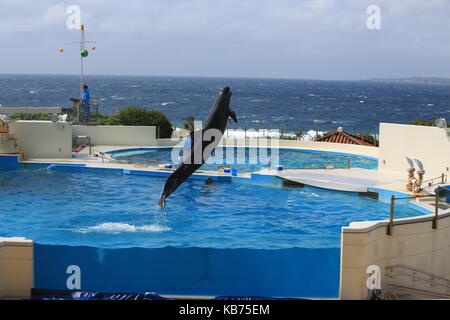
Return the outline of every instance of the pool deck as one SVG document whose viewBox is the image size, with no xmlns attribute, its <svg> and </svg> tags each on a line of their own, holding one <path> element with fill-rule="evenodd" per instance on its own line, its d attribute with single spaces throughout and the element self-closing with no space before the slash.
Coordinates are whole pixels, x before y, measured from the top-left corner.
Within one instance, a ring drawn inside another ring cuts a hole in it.
<svg viewBox="0 0 450 320">
<path fill-rule="evenodd" d="M 349 169 L 288 169 L 278 172 L 276 175 L 281 178 L 303 184 L 327 189 L 351 192 L 368 192 L 372 188 L 391 189 L 399 191 L 405 189 L 404 186 L 406 185 L 405 176 L 390 172 L 381 172 L 377 170 L 373 170 L 357 168 L 351 168 Z"/>
</svg>

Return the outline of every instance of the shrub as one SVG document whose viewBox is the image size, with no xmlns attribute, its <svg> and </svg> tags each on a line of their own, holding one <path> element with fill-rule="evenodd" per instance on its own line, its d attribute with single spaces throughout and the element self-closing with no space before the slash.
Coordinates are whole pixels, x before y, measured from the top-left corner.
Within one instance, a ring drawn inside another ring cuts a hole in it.
<svg viewBox="0 0 450 320">
<path fill-rule="evenodd" d="M 107 114 L 97 113 L 92 113 L 91 116 L 91 121 L 95 122 L 98 125 L 112 125 L 111 116 L 105 115 Z"/>
<path fill-rule="evenodd" d="M 111 125 L 138 126 L 156 126 L 159 133 L 158 138 L 170 138 L 172 134 L 173 130 L 172 125 L 165 115 L 161 112 L 154 110 L 147 110 L 142 108 L 134 107 L 129 107 L 120 110 L 110 117 L 110 118 L 107 122 Z"/>
<path fill-rule="evenodd" d="M 363 140 L 376 146 L 377 145 L 379 144 L 378 138 L 377 140 L 373 135 L 364 133 L 356 133 L 355 136 Z"/>
<path fill-rule="evenodd" d="M 413 120 L 411 124 L 415 125 L 426 126 L 434 126 L 434 122 L 430 120 L 422 118 L 418 118 L 420 119 Z"/>
<path fill-rule="evenodd" d="M 195 118 L 192 116 L 188 116 L 186 119 L 185 123 L 183 124 L 183 128 L 188 131 L 194 131 L 194 124 Z"/>
<path fill-rule="evenodd" d="M 25 113 L 18 113 L 11 115 L 11 117 L 9 118 L 16 120 L 51 120 L 52 118 L 52 114 L 48 113 L 37 113 L 33 114 Z"/>
</svg>

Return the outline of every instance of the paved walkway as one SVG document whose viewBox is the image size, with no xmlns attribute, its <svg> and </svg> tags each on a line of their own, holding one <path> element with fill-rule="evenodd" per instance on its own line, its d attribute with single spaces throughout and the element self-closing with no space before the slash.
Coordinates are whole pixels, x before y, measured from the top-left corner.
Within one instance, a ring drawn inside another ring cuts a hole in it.
<svg viewBox="0 0 450 320">
<path fill-rule="evenodd" d="M 284 179 L 307 185 L 334 190 L 354 192 L 367 192 L 369 187 L 379 187 L 377 188 L 400 190 L 404 191 L 406 183 L 406 173 L 403 175 L 392 172 L 382 172 L 374 170 L 355 168 L 349 169 L 287 169 L 282 171 L 278 171 L 276 175 Z M 273 175 L 273 170 L 267 170 Z"/>
</svg>

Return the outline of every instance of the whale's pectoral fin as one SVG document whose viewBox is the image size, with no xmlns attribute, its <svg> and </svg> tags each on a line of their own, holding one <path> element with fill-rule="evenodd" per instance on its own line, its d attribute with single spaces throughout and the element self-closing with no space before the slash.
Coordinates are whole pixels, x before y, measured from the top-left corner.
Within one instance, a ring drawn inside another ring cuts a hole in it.
<svg viewBox="0 0 450 320">
<path fill-rule="evenodd" d="M 230 109 L 229 114 L 229 116 L 233 119 L 235 123 L 237 123 L 237 119 L 236 114 L 234 110 Z"/>
</svg>

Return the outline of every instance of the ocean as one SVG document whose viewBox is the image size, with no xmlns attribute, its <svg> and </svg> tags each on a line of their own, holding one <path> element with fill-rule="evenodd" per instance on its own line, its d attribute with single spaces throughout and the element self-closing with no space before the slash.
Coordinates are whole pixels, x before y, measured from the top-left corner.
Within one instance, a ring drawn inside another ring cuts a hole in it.
<svg viewBox="0 0 450 320">
<path fill-rule="evenodd" d="M 450 84 L 425 84 L 384 81 L 336 81 L 314 80 L 270 79 L 179 77 L 122 76 L 86 76 L 86 83 L 90 87 L 91 98 L 98 103 L 100 112 L 111 114 L 124 107 L 135 106 L 162 111 L 167 116 L 174 126 L 181 126 L 187 116 L 194 116 L 195 120 L 205 121 L 216 96 L 220 89 L 229 85 L 233 90 L 232 105 L 238 116 L 238 124 L 230 123 L 230 129 L 282 129 L 287 133 L 301 129 L 305 132 L 309 130 L 327 131 L 342 127 L 348 132 L 357 133 L 378 133 L 380 122 L 408 123 L 417 118 L 435 119 L 441 117 L 450 117 Z M 0 106 L 54 106 L 71 107 L 70 98 L 79 96 L 79 76 L 73 75 L 0 75 Z"/>
</svg>

